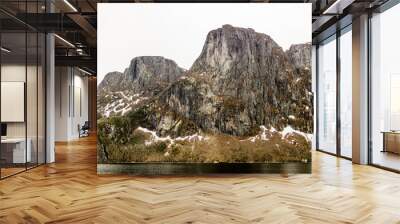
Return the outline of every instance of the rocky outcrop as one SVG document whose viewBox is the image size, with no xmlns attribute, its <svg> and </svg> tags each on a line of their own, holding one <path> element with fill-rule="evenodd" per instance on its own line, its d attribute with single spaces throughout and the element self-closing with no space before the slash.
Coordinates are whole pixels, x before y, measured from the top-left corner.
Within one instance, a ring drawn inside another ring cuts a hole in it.
<svg viewBox="0 0 400 224">
<path fill-rule="evenodd" d="M 187 135 L 201 130 L 205 132 L 219 133 L 240 136 L 249 136 L 259 133 L 259 126 L 273 127 L 280 130 L 289 125 L 298 130 L 312 133 L 312 104 L 310 63 L 311 53 L 309 44 L 294 45 L 285 52 L 271 37 L 248 28 L 240 28 L 225 24 L 223 27 L 209 32 L 200 55 L 189 70 L 184 72 L 172 61 L 158 57 L 142 57 L 133 59 L 128 69 L 122 74 L 116 74 L 115 82 L 120 82 L 123 89 L 118 91 L 129 91 L 133 94 L 142 94 L 149 99 L 142 104 L 135 104 L 137 108 L 126 115 L 130 117 L 141 117 L 142 122 L 140 126 L 157 131 L 162 137 L 167 135 L 174 136 Z M 112 80 L 104 78 L 105 85 L 110 85 L 109 89 L 114 89 Z M 129 100 L 136 103 L 136 97 Z"/>
<path fill-rule="evenodd" d="M 119 91 L 129 91 L 133 93 L 146 93 L 155 95 L 153 91 L 165 88 L 169 84 L 173 82 L 184 73 L 184 69 L 181 68 L 173 61 L 160 56 L 142 56 L 140 57 L 136 57 L 132 59 L 128 68 L 123 73 L 117 72 L 112 72 L 107 74 L 97 88 L 100 92 Z"/>
<path fill-rule="evenodd" d="M 124 73 L 119 72 L 115 71 L 116 72 L 111 72 L 105 75 L 105 76 L 97 88 L 98 92 L 100 95 L 104 93 L 110 92 L 119 91 L 122 89 L 130 88 L 127 86 L 122 86 L 120 85 L 126 83 L 125 81 L 126 77 L 125 77 Z"/>
<path fill-rule="evenodd" d="M 201 72 L 205 70 L 217 72 L 221 75 L 231 74 L 240 76 L 243 72 L 254 73 L 258 70 L 259 72 L 281 67 L 280 63 L 285 54 L 280 46 L 276 43 L 268 35 L 256 32 L 252 29 L 239 28 L 228 25 L 224 25 L 223 27 L 209 32 L 206 39 L 203 49 L 199 57 L 194 63 L 191 69 L 192 72 Z M 268 58 L 272 61 L 267 61 Z M 274 67 L 268 67 L 272 65 Z"/>
<path fill-rule="evenodd" d="M 141 56 L 132 59 L 128 68 L 123 73 L 119 72 L 112 72 L 107 74 L 98 86 L 98 115 L 101 116 L 120 115 L 130 110 L 132 106 L 137 105 L 142 101 L 156 95 L 170 84 L 177 80 L 180 76 L 184 74 L 184 69 L 179 67 L 174 61 L 160 56 Z"/>
<path fill-rule="evenodd" d="M 140 57 L 137 57 L 131 60 L 129 67 L 125 70 L 124 74 L 131 83 L 132 85 L 132 91 L 135 93 L 144 93 L 147 95 L 155 95 L 169 84 L 173 82 L 184 73 L 184 69 L 181 68 L 173 61 L 160 56 L 144 56 Z"/>
<path fill-rule="evenodd" d="M 291 45 L 289 49 L 286 52 L 287 55 L 291 64 L 295 66 L 295 68 L 306 68 L 310 69 L 311 63 L 311 45 L 310 43 L 307 43 L 303 44 L 299 44 Z"/>
<path fill-rule="evenodd" d="M 192 121 L 203 130 L 241 136 L 254 134 L 260 125 L 272 126 L 276 128 L 281 129 L 288 125 L 292 125 L 300 130 L 310 132 L 312 127 L 312 120 L 304 119 L 302 113 L 311 109 L 311 97 L 308 93 L 311 87 L 309 81 L 299 77 L 305 74 L 300 74 L 281 47 L 267 35 L 258 33 L 251 29 L 237 28 L 226 24 L 221 28 L 211 31 L 207 36 L 202 52 L 189 71 L 187 75 L 171 85 L 158 96 L 157 105 L 168 105 L 168 108 Z"/>
</svg>

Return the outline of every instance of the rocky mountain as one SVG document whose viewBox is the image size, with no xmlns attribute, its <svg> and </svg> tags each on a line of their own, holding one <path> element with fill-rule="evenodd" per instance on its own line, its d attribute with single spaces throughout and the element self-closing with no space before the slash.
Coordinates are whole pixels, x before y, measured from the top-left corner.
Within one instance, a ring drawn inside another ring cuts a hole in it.
<svg viewBox="0 0 400 224">
<path fill-rule="evenodd" d="M 162 136 L 178 136 L 192 134 L 201 130 L 206 132 L 227 134 L 237 136 L 249 136 L 259 132 L 259 126 L 274 127 L 281 131 L 289 125 L 298 130 L 305 132 L 312 132 L 312 106 L 310 62 L 311 54 L 311 48 L 306 44 L 294 45 L 285 52 L 271 37 L 248 28 L 242 28 L 225 25 L 209 32 L 200 55 L 189 70 L 185 72 L 175 69 L 167 69 L 162 71 L 146 69 L 146 73 L 151 77 L 156 74 L 161 77 L 167 71 L 169 78 L 161 81 L 158 77 L 155 81 L 168 84 L 160 86 L 149 79 L 141 79 L 135 78 L 130 88 L 136 94 L 143 92 L 145 88 L 160 90 L 153 93 L 146 102 L 126 115 L 140 121 L 140 126 L 156 131 Z M 130 67 L 121 75 L 116 75 L 115 82 L 120 82 L 122 76 L 125 81 L 126 74 L 137 74 L 138 66 L 131 62 Z M 110 82 L 107 78 L 104 84 L 108 86 Z M 127 77 L 132 78 L 137 76 L 132 75 Z M 177 75 L 171 75 L 175 71 Z M 159 86 L 154 89 L 153 85 Z"/>
<path fill-rule="evenodd" d="M 98 111 L 101 116 L 108 116 L 112 114 L 123 114 L 131 109 L 131 106 L 135 105 L 144 100 L 156 95 L 170 84 L 175 81 L 184 73 L 184 69 L 179 67 L 174 61 L 160 56 L 141 56 L 132 59 L 128 68 L 123 73 L 119 72 L 112 72 L 107 74 L 99 85 L 98 88 Z"/>
<path fill-rule="evenodd" d="M 164 107 L 163 111 L 168 111 L 183 117 L 192 122 L 201 130 L 240 136 L 253 134 L 257 132 L 260 125 L 264 125 L 281 129 L 289 125 L 306 132 L 311 132 L 312 126 L 312 102 L 310 93 L 311 89 L 311 76 L 304 66 L 299 71 L 280 46 L 266 34 L 258 33 L 253 30 L 226 25 L 221 28 L 212 31 L 208 34 L 202 51 L 199 57 L 185 76 L 174 83 L 161 93 L 154 104 L 154 108 Z M 150 115 L 153 126 L 159 133 L 173 135 L 177 126 L 172 115 L 165 123 L 165 116 L 155 116 L 161 112 L 157 112 Z M 293 58 L 301 57 L 301 54 L 294 54 Z"/>
<path fill-rule="evenodd" d="M 311 63 L 311 43 L 307 43 L 305 44 L 296 44 L 291 46 L 286 52 L 290 62 L 296 67 L 294 68 L 306 68 L 310 69 Z"/>
<path fill-rule="evenodd" d="M 99 94 L 103 94 L 103 93 L 119 91 L 122 89 L 128 88 L 120 85 L 123 83 L 125 83 L 124 80 L 126 79 L 125 74 L 117 71 L 107 73 L 101 83 L 99 84 L 98 88 Z"/>
</svg>

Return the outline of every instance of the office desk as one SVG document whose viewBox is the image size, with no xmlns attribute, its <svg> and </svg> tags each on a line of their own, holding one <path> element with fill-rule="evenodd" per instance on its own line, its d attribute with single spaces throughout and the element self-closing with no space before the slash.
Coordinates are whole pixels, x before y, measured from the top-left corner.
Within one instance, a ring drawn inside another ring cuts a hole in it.
<svg viewBox="0 0 400 224">
<path fill-rule="evenodd" d="M 25 138 L 7 138 L 5 139 L 1 139 L 1 155 L 2 159 L 5 159 L 6 163 L 12 163 L 17 164 L 22 163 L 31 162 L 31 147 L 32 143 L 31 139 L 28 138 L 26 141 L 28 143 L 25 151 Z"/>
<path fill-rule="evenodd" d="M 398 154 L 400 154 L 400 132 L 398 131 L 385 131 L 381 132 L 383 135 L 383 148 L 382 152 L 390 152 Z"/>
</svg>

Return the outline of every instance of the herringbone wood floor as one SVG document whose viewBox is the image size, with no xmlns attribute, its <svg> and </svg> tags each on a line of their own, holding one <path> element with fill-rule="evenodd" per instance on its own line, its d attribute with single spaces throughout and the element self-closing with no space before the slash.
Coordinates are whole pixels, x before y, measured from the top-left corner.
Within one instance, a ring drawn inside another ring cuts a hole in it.
<svg viewBox="0 0 400 224">
<path fill-rule="evenodd" d="M 96 140 L 92 137 L 68 144 L 58 144 L 55 164 L 40 167 L 10 178 L 0 181 L 0 223 L 374 223 L 400 223 L 400 175 L 375 168 L 366 166 L 353 165 L 348 161 L 317 152 L 313 153 L 313 175 L 234 175 L 191 177 L 158 177 L 96 176 Z"/>
</svg>

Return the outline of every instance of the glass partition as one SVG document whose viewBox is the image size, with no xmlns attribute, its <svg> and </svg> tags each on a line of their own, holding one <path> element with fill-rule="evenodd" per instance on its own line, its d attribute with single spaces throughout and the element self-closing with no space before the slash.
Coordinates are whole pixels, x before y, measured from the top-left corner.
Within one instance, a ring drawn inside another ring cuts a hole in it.
<svg viewBox="0 0 400 224">
<path fill-rule="evenodd" d="M 26 112 L 25 108 L 27 71 L 26 61 L 27 59 L 26 36 L 26 32 L 17 32 L 13 33 L 1 33 L 1 45 L 2 49 L 1 64 L 1 124 L 2 128 L 1 147 L 1 157 L 2 161 L 1 174 L 3 178 L 25 170 L 26 168 L 26 163 L 31 161 L 31 152 L 26 140 L 27 138 Z"/>
<path fill-rule="evenodd" d="M 336 37 L 335 35 L 320 44 L 318 48 L 318 111 L 318 131 L 317 135 L 318 141 L 318 149 L 324 151 L 331 153 L 336 153 L 336 82 Z"/>
<path fill-rule="evenodd" d="M 26 106 L 27 116 L 27 150 L 30 151 L 29 155 L 30 157 L 28 161 L 27 165 L 28 169 L 37 165 L 38 152 L 37 154 L 38 144 L 37 138 L 38 126 L 38 109 L 37 105 L 38 91 L 37 85 L 38 75 L 38 65 L 37 67 L 38 59 L 38 51 L 37 47 L 38 43 L 38 36 L 36 32 L 27 32 L 27 65 L 26 100 L 27 108 Z"/>
<path fill-rule="evenodd" d="M 46 55 L 45 48 L 46 40 L 44 34 L 22 22 L 0 12 L 0 45 L 1 49 L 0 66 L 0 88 L 1 92 L 0 103 L 1 138 L 0 151 L 0 177 L 1 179 L 37 166 L 37 165 L 45 163 L 45 71 L 45 65 Z M 43 12 L 44 1 L 20 1 L 17 5 L 17 12 L 22 13 L 26 12 L 33 13 L 38 13 Z M 0 5 L 15 8 L 15 3 L 5 4 L 3 1 Z"/>
</svg>

